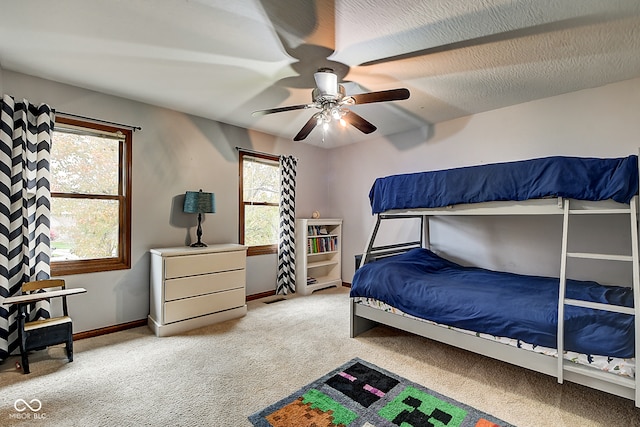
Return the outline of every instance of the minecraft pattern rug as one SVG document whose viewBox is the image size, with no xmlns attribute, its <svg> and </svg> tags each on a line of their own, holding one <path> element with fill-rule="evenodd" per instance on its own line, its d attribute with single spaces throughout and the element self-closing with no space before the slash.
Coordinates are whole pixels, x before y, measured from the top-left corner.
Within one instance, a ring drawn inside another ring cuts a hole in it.
<svg viewBox="0 0 640 427">
<path fill-rule="evenodd" d="M 507 423 L 487 414 L 435 392 L 358 358 L 350 361 L 287 397 L 250 416 L 249 420 L 257 427 L 379 427 L 388 426 L 411 427 L 514 427 Z"/>
</svg>

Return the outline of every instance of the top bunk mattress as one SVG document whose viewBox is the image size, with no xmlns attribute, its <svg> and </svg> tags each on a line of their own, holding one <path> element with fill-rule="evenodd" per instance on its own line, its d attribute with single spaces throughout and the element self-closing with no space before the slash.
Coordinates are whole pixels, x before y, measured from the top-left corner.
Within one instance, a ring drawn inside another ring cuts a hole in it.
<svg viewBox="0 0 640 427">
<path fill-rule="evenodd" d="M 443 207 L 451 205 L 495 201 L 517 201 L 550 197 L 560 197 L 594 201 L 612 199 L 617 202 L 628 203 L 638 191 L 638 156 L 632 155 L 624 158 L 586 158 L 558 156 L 504 163 L 499 163 L 407 174 L 395 175 L 376 179 L 369 194 L 373 214 L 394 210 Z"/>
</svg>

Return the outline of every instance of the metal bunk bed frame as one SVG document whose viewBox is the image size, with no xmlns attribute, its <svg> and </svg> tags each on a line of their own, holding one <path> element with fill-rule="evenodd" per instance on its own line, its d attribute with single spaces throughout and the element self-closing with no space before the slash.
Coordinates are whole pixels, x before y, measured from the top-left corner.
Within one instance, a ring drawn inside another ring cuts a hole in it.
<svg viewBox="0 0 640 427">
<path fill-rule="evenodd" d="M 376 215 L 376 220 L 369 236 L 359 267 L 382 257 L 394 255 L 419 247 L 430 248 L 429 231 L 429 216 L 464 215 L 563 215 L 562 253 L 559 286 L 558 315 L 558 355 L 562 355 L 564 335 L 564 306 L 574 305 L 635 315 L 635 354 L 640 354 L 640 317 L 635 314 L 635 309 L 568 299 L 565 295 L 568 259 L 583 258 L 631 263 L 634 300 L 634 308 L 640 307 L 640 275 L 638 245 L 638 196 L 634 196 L 629 205 L 610 200 L 595 202 L 559 198 L 537 199 L 520 202 L 489 202 L 424 209 L 388 211 Z M 383 324 L 532 370 L 556 377 L 559 383 L 569 381 L 633 400 L 636 407 L 640 407 L 640 375 L 636 374 L 634 379 L 571 363 L 562 357 L 553 357 L 528 351 L 403 316 L 356 303 L 352 297 L 350 313 L 351 317 L 350 336 L 354 337 L 379 324 Z M 630 221 L 631 247 L 629 255 L 617 255 L 596 253 L 568 252 L 569 225 L 572 215 L 629 215 Z M 419 240 L 384 246 L 374 246 L 381 221 L 400 218 L 419 218 L 421 222 Z"/>
</svg>

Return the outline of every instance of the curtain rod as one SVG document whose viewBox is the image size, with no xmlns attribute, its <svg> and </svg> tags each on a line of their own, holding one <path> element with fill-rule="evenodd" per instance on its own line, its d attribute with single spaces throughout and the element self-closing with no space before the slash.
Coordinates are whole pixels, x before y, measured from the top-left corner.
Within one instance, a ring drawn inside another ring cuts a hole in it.
<svg viewBox="0 0 640 427">
<path fill-rule="evenodd" d="M 88 117 L 71 113 L 61 112 L 63 111 L 56 111 L 54 108 L 54 114 L 64 116 L 68 118 L 73 118 L 86 120 L 98 123 L 108 124 L 131 129 L 134 131 L 138 130 L 142 130 L 143 127 L 124 124 L 98 119 Z"/>
<path fill-rule="evenodd" d="M 275 157 L 281 157 L 281 155 L 278 155 L 270 153 L 262 152 L 244 148 L 243 147 L 235 146 L 236 150 L 241 151 L 247 152 L 253 154 L 263 155 Z"/>
</svg>

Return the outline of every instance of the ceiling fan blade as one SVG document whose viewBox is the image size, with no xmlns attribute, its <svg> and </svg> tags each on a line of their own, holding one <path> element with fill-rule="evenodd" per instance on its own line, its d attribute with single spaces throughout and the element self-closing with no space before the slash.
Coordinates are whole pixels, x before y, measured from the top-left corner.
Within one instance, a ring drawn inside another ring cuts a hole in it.
<svg viewBox="0 0 640 427">
<path fill-rule="evenodd" d="M 269 114 L 289 111 L 302 109 L 306 109 L 310 108 L 314 106 L 314 104 L 300 104 L 302 105 L 297 105 L 282 107 L 275 108 L 263 110 L 254 111 L 251 116 L 261 116 Z"/>
<path fill-rule="evenodd" d="M 306 138 L 315 127 L 316 126 L 318 121 L 318 117 L 320 113 L 316 113 L 310 118 L 294 138 L 294 141 L 300 141 Z"/>
<path fill-rule="evenodd" d="M 368 134 L 373 132 L 378 128 L 371 123 L 362 117 L 352 111 L 347 112 L 342 118 L 344 120 L 348 123 L 352 125 L 362 132 Z"/>
<path fill-rule="evenodd" d="M 399 88 L 401 89 L 396 89 L 381 91 L 365 93 L 361 94 L 351 95 L 350 96 L 355 102 L 355 104 L 362 104 L 379 102 L 390 101 L 403 100 L 409 98 L 410 94 L 409 90 L 405 88 Z"/>
</svg>

